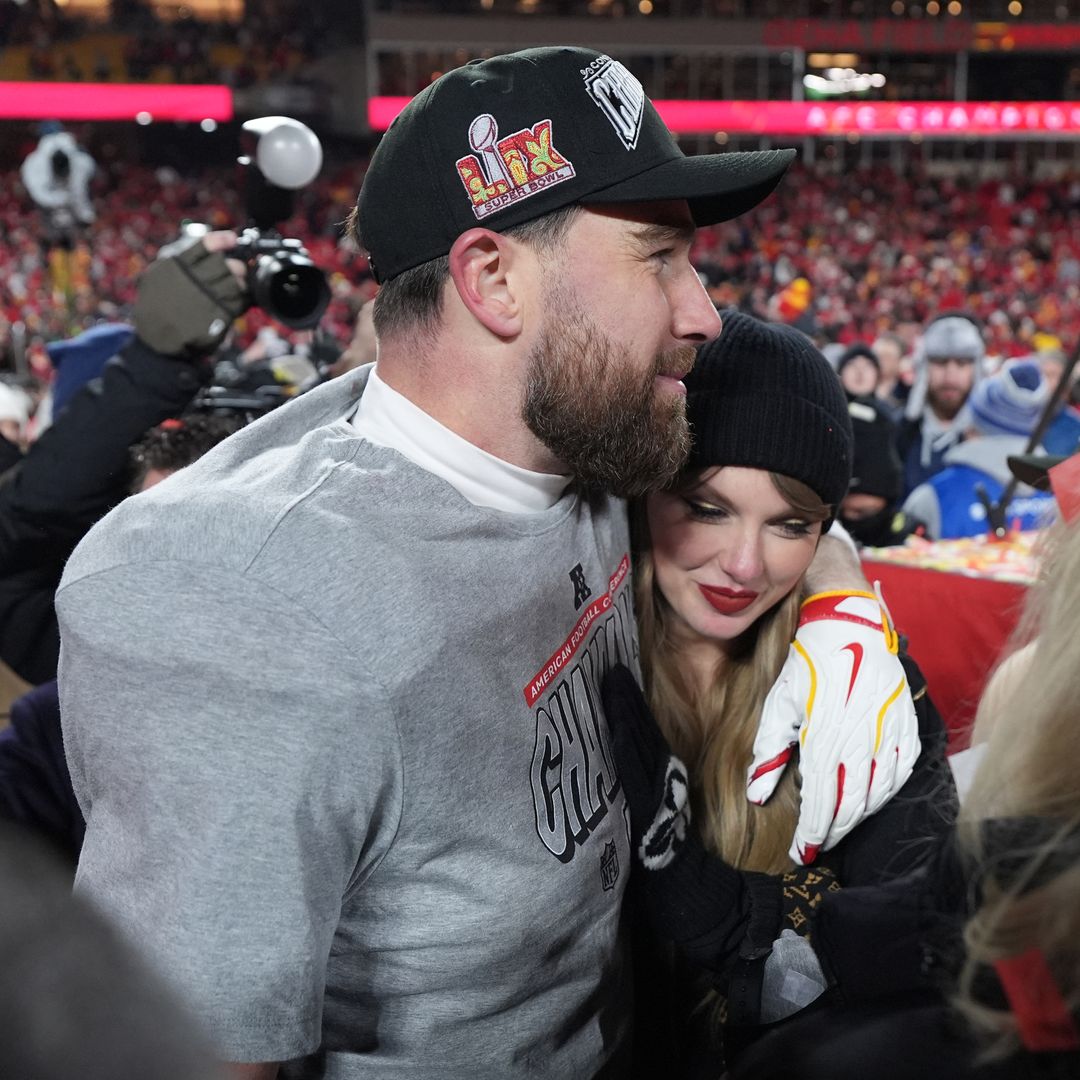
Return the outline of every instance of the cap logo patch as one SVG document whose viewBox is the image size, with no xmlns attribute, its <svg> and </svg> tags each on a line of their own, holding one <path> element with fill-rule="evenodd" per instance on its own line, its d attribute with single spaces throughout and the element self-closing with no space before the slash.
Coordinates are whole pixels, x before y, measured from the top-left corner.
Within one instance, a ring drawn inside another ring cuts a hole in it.
<svg viewBox="0 0 1080 1080">
<path fill-rule="evenodd" d="M 600 56 L 582 71 L 588 93 L 610 122 L 628 150 L 635 149 L 640 133 L 645 101 L 645 92 L 639 81 L 619 62 L 605 56 Z"/>
<path fill-rule="evenodd" d="M 491 114 L 481 114 L 472 121 L 468 129 L 469 144 L 476 153 L 457 159 L 456 168 L 468 194 L 475 217 L 481 220 L 545 189 L 576 176 L 571 162 L 558 153 L 552 141 L 552 123 L 550 119 L 538 121 L 532 128 L 525 128 L 499 140 L 497 121 Z"/>
</svg>

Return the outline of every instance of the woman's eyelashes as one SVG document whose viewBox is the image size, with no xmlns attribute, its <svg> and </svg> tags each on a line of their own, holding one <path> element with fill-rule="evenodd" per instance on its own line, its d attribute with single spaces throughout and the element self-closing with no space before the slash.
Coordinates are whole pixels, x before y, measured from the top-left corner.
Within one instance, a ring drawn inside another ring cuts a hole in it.
<svg viewBox="0 0 1080 1080">
<path fill-rule="evenodd" d="M 800 538 L 810 534 L 812 527 L 812 523 L 804 520 L 792 519 L 777 523 L 778 528 L 786 535 L 796 538 Z"/>
<path fill-rule="evenodd" d="M 732 516 L 730 509 L 723 506 L 699 501 L 683 495 L 682 500 L 690 516 L 698 520 L 713 523 L 724 521 Z M 794 538 L 805 537 L 811 533 L 813 523 L 802 519 L 792 518 L 768 522 L 770 526 L 776 528 L 782 535 Z"/>
<path fill-rule="evenodd" d="M 721 520 L 730 516 L 728 509 L 724 507 L 701 502 L 684 496 L 682 500 L 691 516 L 700 520 L 709 521 Z"/>
</svg>

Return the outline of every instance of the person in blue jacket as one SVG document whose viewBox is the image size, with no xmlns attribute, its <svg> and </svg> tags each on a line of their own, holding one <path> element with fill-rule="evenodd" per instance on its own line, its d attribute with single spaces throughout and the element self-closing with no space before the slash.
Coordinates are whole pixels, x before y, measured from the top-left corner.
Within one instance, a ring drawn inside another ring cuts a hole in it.
<svg viewBox="0 0 1080 1080">
<path fill-rule="evenodd" d="M 951 539 L 980 535 L 990 528 L 988 506 L 998 504 L 1011 478 L 1007 457 L 1024 453 L 1050 393 L 1036 362 L 1020 361 L 1008 364 L 1000 371 L 975 385 L 961 418 L 965 438 L 947 451 L 944 457 L 945 468 L 917 487 L 904 502 L 903 511 L 922 522 L 930 539 Z M 1050 495 L 1019 485 L 1003 510 L 1005 527 L 1028 530 L 1044 525 L 1053 506 Z"/>
</svg>

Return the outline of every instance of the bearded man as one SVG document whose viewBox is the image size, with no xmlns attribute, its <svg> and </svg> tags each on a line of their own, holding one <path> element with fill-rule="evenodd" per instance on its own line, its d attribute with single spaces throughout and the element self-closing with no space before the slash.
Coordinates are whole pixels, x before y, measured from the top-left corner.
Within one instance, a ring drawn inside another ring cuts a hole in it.
<svg viewBox="0 0 1080 1080">
<path fill-rule="evenodd" d="M 981 378 L 985 346 L 980 328 L 969 316 L 956 313 L 945 313 L 928 323 L 915 353 L 915 379 L 904 409 L 903 419 L 898 428 L 898 450 L 904 470 L 903 497 L 945 468 L 945 454 L 963 440 L 966 423 L 962 411 L 975 384 Z"/>
</svg>

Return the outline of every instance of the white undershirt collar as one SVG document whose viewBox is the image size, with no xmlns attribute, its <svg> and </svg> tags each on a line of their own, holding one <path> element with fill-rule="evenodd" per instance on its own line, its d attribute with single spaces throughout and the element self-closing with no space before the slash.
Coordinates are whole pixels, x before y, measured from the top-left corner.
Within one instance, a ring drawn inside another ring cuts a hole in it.
<svg viewBox="0 0 1080 1080">
<path fill-rule="evenodd" d="M 362 396 L 350 422 L 357 433 L 371 443 L 393 449 L 420 467 L 446 481 L 472 504 L 512 513 L 535 513 L 551 508 L 561 497 L 573 477 L 532 471 L 511 464 L 485 451 L 453 432 L 379 378 L 374 366 L 370 371 Z"/>
</svg>

